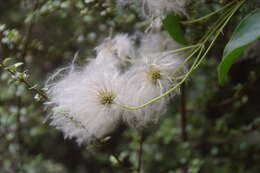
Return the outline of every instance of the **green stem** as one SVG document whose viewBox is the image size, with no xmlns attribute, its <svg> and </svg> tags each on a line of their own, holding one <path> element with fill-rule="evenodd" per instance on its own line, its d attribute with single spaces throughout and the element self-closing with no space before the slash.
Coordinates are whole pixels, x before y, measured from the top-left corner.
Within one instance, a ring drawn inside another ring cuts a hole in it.
<svg viewBox="0 0 260 173">
<path fill-rule="evenodd" d="M 217 32 L 214 38 L 213 37 L 213 41 L 210 44 L 208 48 L 205 52 L 201 59 L 200 60 L 195 66 L 193 70 L 197 69 L 198 67 L 206 56 L 210 50 L 213 46 L 213 45 L 216 41 L 219 36 L 223 30 L 224 28 L 228 23 L 232 17 L 240 7 L 245 1 L 245 0 L 241 1 L 240 1 L 230 13 L 230 14 L 227 19 L 221 27 Z"/>
<path fill-rule="evenodd" d="M 177 49 L 175 49 L 170 51 L 164 52 L 167 54 L 171 54 L 176 53 L 187 50 L 194 48 L 197 48 L 201 46 L 203 44 L 197 44 L 189 46 L 188 46 Z"/>
<path fill-rule="evenodd" d="M 233 1 L 227 4 L 223 7 L 217 10 L 215 10 L 215 11 L 204 16 L 193 20 L 187 21 L 180 22 L 183 24 L 191 24 L 203 21 L 204 20 L 211 17 L 212 16 L 222 11 L 227 8 L 235 2 L 236 1 Z"/>
<path fill-rule="evenodd" d="M 233 9 L 227 11 L 226 15 L 225 15 L 219 19 L 222 19 L 218 21 L 220 22 L 216 23 L 216 26 L 211 30 L 213 31 L 207 34 L 209 35 L 205 36 L 205 38 L 204 42 L 206 42 L 211 38 L 214 33 L 218 31 L 221 26 L 223 26 L 223 25 L 227 19 L 228 19 L 232 12 L 234 8 L 231 8 Z"/>
<path fill-rule="evenodd" d="M 180 52 L 195 48 L 201 47 L 202 44 L 197 44 L 189 46 L 188 46 L 172 50 L 165 52 L 165 54 L 171 54 Z M 134 64 L 135 62 L 135 61 L 129 58 L 126 58 L 122 60 L 125 61 L 129 63 Z"/>
<path fill-rule="evenodd" d="M 230 8 L 226 10 L 226 12 L 221 15 L 208 30 L 204 35 L 199 41 L 199 42 L 203 42 L 205 43 L 212 35 L 221 25 L 227 18 L 232 10 L 233 8 L 234 10 L 234 6 L 230 7 Z"/>
<path fill-rule="evenodd" d="M 203 46 L 204 48 L 204 45 L 201 46 L 196 48 L 184 61 L 184 63 L 185 63 L 191 59 Z"/>
</svg>

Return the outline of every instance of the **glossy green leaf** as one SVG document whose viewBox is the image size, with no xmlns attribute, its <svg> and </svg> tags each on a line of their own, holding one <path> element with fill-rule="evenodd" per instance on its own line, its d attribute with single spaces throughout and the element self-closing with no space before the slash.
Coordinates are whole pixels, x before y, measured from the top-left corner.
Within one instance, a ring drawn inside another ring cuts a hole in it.
<svg viewBox="0 0 260 173">
<path fill-rule="evenodd" d="M 252 43 L 260 38 L 260 9 L 257 9 L 244 18 L 237 27 L 232 35 L 231 39 L 230 40 L 226 46 L 224 50 L 223 58 L 221 62 L 218 67 L 218 78 L 220 83 L 223 84 L 226 76 L 229 70 L 234 62 L 245 49 Z"/>
<path fill-rule="evenodd" d="M 166 30 L 167 30 L 171 37 L 177 42 L 181 44 L 182 44 L 186 45 L 187 43 L 187 42 L 184 37 L 184 33 L 181 27 L 180 22 L 180 17 L 174 14 L 170 14 L 172 15 L 168 15 L 163 21 L 163 25 L 165 29 Z"/>
</svg>

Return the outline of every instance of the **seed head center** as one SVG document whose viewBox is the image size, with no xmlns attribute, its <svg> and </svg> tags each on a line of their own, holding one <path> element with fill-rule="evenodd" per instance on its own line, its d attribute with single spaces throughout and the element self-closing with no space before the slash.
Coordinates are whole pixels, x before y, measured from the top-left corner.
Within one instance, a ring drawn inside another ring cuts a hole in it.
<svg viewBox="0 0 260 173">
<path fill-rule="evenodd" d="M 149 69 L 147 73 L 148 78 L 154 81 L 161 78 L 161 74 L 160 69 L 152 65 L 149 67 Z"/>
<path fill-rule="evenodd" d="M 105 105 L 109 104 L 113 104 L 116 96 L 115 95 L 113 92 L 105 89 L 98 91 L 97 96 L 100 103 L 100 104 Z"/>
</svg>

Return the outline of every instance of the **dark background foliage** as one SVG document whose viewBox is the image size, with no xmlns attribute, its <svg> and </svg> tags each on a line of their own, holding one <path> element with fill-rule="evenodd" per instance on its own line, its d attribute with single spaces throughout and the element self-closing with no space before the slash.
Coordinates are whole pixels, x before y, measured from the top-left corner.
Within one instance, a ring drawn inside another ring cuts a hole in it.
<svg viewBox="0 0 260 173">
<path fill-rule="evenodd" d="M 143 135 L 143 172 L 170 173 L 199 173 L 260 173 L 260 136 L 258 127 L 260 123 L 259 115 L 260 77 L 260 42 L 255 43 L 242 55 L 237 63 L 232 67 L 228 81 L 223 87 L 218 84 L 216 68 L 221 59 L 223 49 L 236 25 L 248 12 L 260 6 L 259 1 L 247 1 L 246 4 L 232 20 L 199 70 L 194 72 L 183 90 L 185 95 L 175 97 L 170 105 L 170 110 L 157 124 L 147 127 L 142 134 L 137 130 L 121 127 L 113 134 L 111 139 L 101 146 L 95 147 L 79 146 L 72 140 L 65 140 L 59 131 L 48 125 L 47 115 L 41 103 L 34 99 L 35 93 L 28 91 L 24 85 L 16 81 L 1 67 L 0 72 L 0 173 L 60 173 L 131 172 L 128 168 L 138 166 L 138 159 L 140 140 Z M 81 64 L 86 62 L 87 57 L 94 56 L 94 48 L 101 42 L 103 38 L 118 32 L 135 33 L 145 30 L 149 23 L 138 14 L 138 9 L 134 4 L 127 8 L 118 8 L 115 0 L 98 0 L 91 2 L 76 0 L 1 0 L 0 5 L 0 59 L 11 57 L 13 62 L 24 62 L 23 66 L 18 68 L 21 71 L 25 70 L 32 82 L 42 87 L 49 74 L 71 62 L 74 54 L 80 52 L 76 63 Z M 210 0 L 192 1 L 188 8 L 189 18 L 195 18 L 206 14 L 222 6 L 228 1 Z M 204 22 L 190 26 L 183 26 L 188 40 L 193 43 L 201 37 L 215 19 L 214 17 Z M 186 122 L 185 126 L 187 139 L 183 139 L 183 126 L 181 106 L 186 114 Z M 116 163 L 112 153 L 116 153 L 122 162 L 121 166 Z"/>
</svg>

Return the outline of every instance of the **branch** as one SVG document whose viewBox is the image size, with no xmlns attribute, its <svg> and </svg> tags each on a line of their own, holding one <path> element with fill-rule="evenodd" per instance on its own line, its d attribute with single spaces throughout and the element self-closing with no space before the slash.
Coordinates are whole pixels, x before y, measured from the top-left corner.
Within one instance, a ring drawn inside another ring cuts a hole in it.
<svg viewBox="0 0 260 173">
<path fill-rule="evenodd" d="M 25 38 L 24 46 L 21 54 L 21 59 L 24 60 L 25 60 L 26 54 L 27 54 L 28 46 L 30 42 L 32 32 L 34 24 L 35 12 L 38 9 L 39 5 L 39 1 L 37 0 L 34 5 L 33 10 L 32 8 L 33 14 L 31 20 L 29 24 L 27 32 Z"/>
<path fill-rule="evenodd" d="M 187 126 L 186 111 L 187 113 L 186 108 L 186 93 L 185 84 L 184 82 L 181 86 L 181 103 L 180 107 L 181 119 L 181 129 L 182 135 L 181 133 L 182 141 L 185 142 L 188 140 L 187 130 Z M 181 169 L 181 172 L 183 173 L 187 173 L 187 164 L 184 164 Z"/>
<path fill-rule="evenodd" d="M 29 24 L 26 36 L 25 35 L 25 40 L 23 49 L 21 55 L 21 59 L 24 64 L 25 62 L 25 58 L 27 53 L 28 47 L 30 40 L 32 31 L 34 24 L 34 22 L 35 14 L 33 14 L 32 18 Z M 49 100 L 45 93 L 41 90 L 37 88 L 35 88 L 33 84 L 32 84 L 26 79 L 19 76 L 17 76 L 16 79 L 21 82 L 25 84 L 28 89 L 34 91 L 38 94 L 46 101 L 48 101 Z M 0 62 L 0 67 L 2 67 L 11 74 L 11 75 L 16 76 L 16 72 L 10 69 L 4 64 Z M 39 1 L 37 0 L 36 0 L 35 4 L 32 10 L 33 12 L 33 13 L 38 9 L 39 5 Z"/>
<path fill-rule="evenodd" d="M 41 90 L 37 88 L 36 89 L 32 83 L 31 85 L 31 82 L 26 79 L 19 76 L 17 76 L 16 79 L 21 82 L 25 84 L 28 89 L 33 91 L 40 95 L 45 101 L 48 101 L 49 100 L 45 93 Z M 0 63 L 0 67 L 3 67 L 6 71 L 10 73 L 11 75 L 16 76 L 16 72 L 10 69 L 5 65 L 1 62 Z"/>
<path fill-rule="evenodd" d="M 187 112 L 186 109 L 186 96 L 185 85 L 184 83 L 181 87 L 181 112 L 180 110 L 181 114 L 181 122 L 182 136 L 182 140 L 183 142 L 187 141 L 188 137 L 187 130 L 187 126 L 186 128 L 187 124 L 186 113 Z"/>
<path fill-rule="evenodd" d="M 33 14 L 33 15 L 29 24 L 25 38 L 24 45 L 23 49 L 21 53 L 21 61 L 25 64 L 22 67 L 23 71 L 26 64 L 26 60 L 25 58 L 27 54 L 28 48 L 28 46 L 30 42 L 31 38 L 31 34 L 33 29 L 35 14 L 34 14 L 37 9 L 39 4 L 37 0 L 32 10 Z M 21 96 L 16 96 L 17 98 L 17 120 L 16 118 L 17 124 L 16 134 L 17 136 L 17 142 L 19 145 L 20 147 L 22 144 L 22 138 L 21 134 L 22 130 L 21 117 L 21 109 L 23 105 Z M 19 146 L 18 150 L 17 159 L 18 161 L 17 166 L 20 170 L 20 168 L 23 163 L 21 158 L 22 152 L 21 153 L 21 149 Z M 17 85 L 16 88 L 16 92 L 17 94 L 18 87 Z"/>
<path fill-rule="evenodd" d="M 144 135 L 142 131 L 140 142 L 139 140 L 139 145 L 138 158 L 138 162 L 137 173 L 140 173 L 142 168 L 142 161 L 143 149 Z"/>
</svg>

